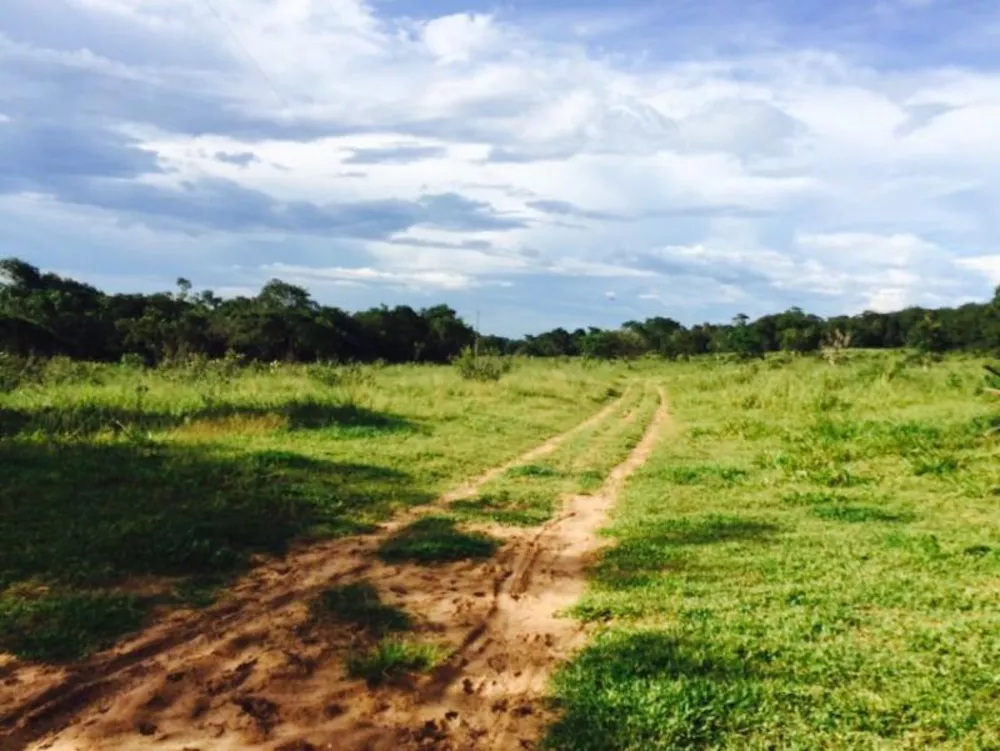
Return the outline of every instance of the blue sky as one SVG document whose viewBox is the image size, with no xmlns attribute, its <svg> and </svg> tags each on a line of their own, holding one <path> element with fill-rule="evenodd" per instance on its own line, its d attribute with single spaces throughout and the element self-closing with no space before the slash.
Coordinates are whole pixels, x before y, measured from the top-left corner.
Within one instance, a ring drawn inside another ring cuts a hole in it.
<svg viewBox="0 0 1000 751">
<path fill-rule="evenodd" d="M 456 0 L 2 0 L 0 11 L 0 251 L 116 291 L 169 289 L 179 275 L 224 294 L 252 293 L 273 276 L 304 285 L 321 301 L 353 309 L 382 303 L 424 306 L 446 301 L 493 332 L 518 335 L 557 326 L 614 325 L 631 318 L 665 314 L 689 323 L 771 312 L 795 305 L 823 314 L 950 304 L 989 297 L 1000 276 L 1000 11 L 995 2 L 927 0 L 689 0 L 611 4 L 594 0 L 479 2 Z"/>
</svg>

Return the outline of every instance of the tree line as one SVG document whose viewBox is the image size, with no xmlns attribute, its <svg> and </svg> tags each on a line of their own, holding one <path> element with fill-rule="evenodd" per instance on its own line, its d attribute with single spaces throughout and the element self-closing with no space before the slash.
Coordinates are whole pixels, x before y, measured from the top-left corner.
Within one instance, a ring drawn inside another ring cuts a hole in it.
<svg viewBox="0 0 1000 751">
<path fill-rule="evenodd" d="M 631 358 L 651 354 L 672 358 L 719 352 L 752 358 L 771 351 L 812 352 L 827 346 L 873 348 L 913 347 L 926 352 L 957 350 L 1000 352 L 1000 288 L 992 301 L 938 309 L 912 307 L 893 313 L 864 312 L 858 315 L 821 318 L 797 308 L 752 320 L 741 314 L 728 324 L 705 323 L 687 327 L 666 316 L 628 322 L 618 329 L 558 329 L 520 339 L 480 336 L 446 304 L 415 310 L 409 306 L 381 307 L 352 313 L 316 302 L 305 288 L 274 279 L 266 283 L 257 296 L 222 299 L 210 291 L 193 292 L 191 282 L 179 278 L 176 291 L 150 294 L 107 294 L 88 284 L 40 270 L 22 259 L 0 259 L 0 351 L 25 356 L 63 356 L 105 362 L 138 357 L 151 365 L 189 356 L 221 357 L 230 352 L 257 361 L 448 362 L 469 347 L 507 355 Z"/>
</svg>

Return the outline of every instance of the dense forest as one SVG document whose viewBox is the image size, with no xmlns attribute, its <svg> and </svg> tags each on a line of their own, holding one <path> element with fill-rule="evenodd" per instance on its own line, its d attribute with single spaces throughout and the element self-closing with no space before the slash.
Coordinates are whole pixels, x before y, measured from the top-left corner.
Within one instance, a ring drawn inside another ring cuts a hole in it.
<svg viewBox="0 0 1000 751">
<path fill-rule="evenodd" d="M 151 364 L 194 355 L 222 358 L 228 351 L 256 361 L 447 362 L 476 342 L 477 333 L 448 306 L 439 305 L 417 311 L 407 306 L 383 307 L 352 313 L 314 301 L 306 289 L 277 280 L 269 281 L 255 297 L 220 298 L 210 291 L 193 293 L 191 282 L 179 278 L 176 291 L 151 294 L 106 294 L 92 286 L 41 270 L 13 257 L 0 261 L 0 353 L 44 356 L 63 355 L 86 360 L 115 361 L 123 357 L 140 358 Z M 913 347 L 933 353 L 956 349 L 1000 352 L 1000 290 L 992 302 L 931 310 L 914 307 L 893 313 L 872 312 L 824 319 L 795 308 L 752 321 L 742 314 L 728 324 L 699 324 L 689 328 L 667 317 L 627 322 L 619 329 L 558 329 L 519 340 L 483 335 L 477 344 L 482 350 L 505 354 L 626 358 L 650 354 L 672 357 L 731 352 L 746 357 L 777 350 L 807 352 L 829 345 L 875 348 Z"/>
</svg>

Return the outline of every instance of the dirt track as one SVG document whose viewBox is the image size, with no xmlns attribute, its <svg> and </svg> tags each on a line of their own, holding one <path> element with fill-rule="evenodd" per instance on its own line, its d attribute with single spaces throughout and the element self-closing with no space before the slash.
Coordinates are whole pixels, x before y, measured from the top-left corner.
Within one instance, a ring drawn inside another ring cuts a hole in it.
<svg viewBox="0 0 1000 751">
<path fill-rule="evenodd" d="M 596 495 L 566 499 L 560 515 L 540 529 L 489 529 L 507 542 L 492 560 L 425 567 L 382 563 L 373 553 L 384 539 L 421 512 L 407 511 L 372 535 L 309 546 L 256 569 L 220 603 L 204 612 L 177 612 L 135 638 L 84 663 L 63 669 L 0 667 L 0 749 L 44 748 L 89 751 L 100 749 L 262 749 L 288 751 L 316 749 L 499 749 L 533 747 L 547 718 L 541 698 L 551 669 L 580 645 L 582 634 L 577 622 L 556 616 L 583 593 L 585 568 L 599 545 L 596 535 L 626 478 L 649 456 L 667 412 L 662 390 L 659 409 L 641 441 Z M 344 628 L 315 622 L 307 602 L 320 590 L 364 577 L 376 585 L 385 601 L 419 617 L 416 634 L 457 647 L 448 662 L 430 675 L 376 689 L 344 676 L 343 659 L 359 636 Z M 549 454 L 571 435 L 606 418 L 619 404 L 614 402 L 576 428 L 442 496 L 441 503 L 463 497 L 508 468 Z"/>
</svg>

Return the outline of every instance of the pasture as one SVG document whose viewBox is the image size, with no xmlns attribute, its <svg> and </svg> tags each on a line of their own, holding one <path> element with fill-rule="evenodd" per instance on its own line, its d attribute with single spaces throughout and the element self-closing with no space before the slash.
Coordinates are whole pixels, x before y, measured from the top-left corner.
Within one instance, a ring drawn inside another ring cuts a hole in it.
<svg viewBox="0 0 1000 751">
<path fill-rule="evenodd" d="M 212 612 L 242 577 L 292 561 L 344 555 L 335 575 L 300 590 L 308 595 L 279 644 L 312 667 L 294 692 L 263 678 L 254 698 L 236 694 L 229 705 L 275 708 L 245 743 L 309 742 L 381 722 L 399 748 L 475 748 L 514 729 L 532 745 L 580 751 L 692 748 L 1000 748 L 1000 474 L 992 397 L 985 394 L 981 360 L 960 355 L 938 360 L 893 352 L 848 351 L 833 364 L 817 357 L 782 355 L 746 362 L 708 358 L 626 363 L 520 359 L 498 382 L 470 380 L 446 366 L 240 365 L 202 359 L 162 370 L 51 360 L 0 393 L 0 669 L 13 676 L 20 666 L 100 665 L 100 653 L 180 611 Z M 490 694 L 470 646 L 480 610 L 489 642 L 502 643 L 516 623 L 537 619 L 555 591 L 577 591 L 557 577 L 564 549 L 579 557 L 587 581 L 559 613 L 545 613 L 543 652 L 528 668 L 499 667 L 487 677 L 510 695 Z M 277 721 L 278 706 L 296 693 L 309 698 L 308 680 L 327 691 L 334 682 L 366 708 L 362 723 L 348 706 L 314 720 Z M 44 741 L 0 686 L 0 741 L 5 721 L 26 739 Z M 177 720 L 146 713 L 122 747 Z M 424 706 L 421 691 L 448 676 L 455 697 Z M 668 394 L 669 419 L 657 420 L 660 387 Z M 588 502 L 611 510 L 584 521 Z M 578 539 L 558 531 L 586 521 Z M 238 671 L 261 660 L 238 653 Z M 525 668 L 542 687 L 518 682 Z M 585 536 L 603 527 L 600 547 Z M 92 747 L 116 748 L 109 735 Z"/>
<path fill-rule="evenodd" d="M 981 360 L 957 357 L 926 364 L 899 353 L 859 353 L 835 367 L 810 359 L 722 365 L 678 364 L 664 368 L 676 428 L 624 491 L 607 532 L 610 545 L 593 572 L 591 589 L 573 612 L 596 629 L 593 642 L 556 677 L 556 693 L 563 713 L 548 741 L 559 749 L 750 748 L 997 748 L 1000 744 L 1000 466 L 995 438 L 985 437 L 996 411 L 982 391 Z"/>
</svg>

